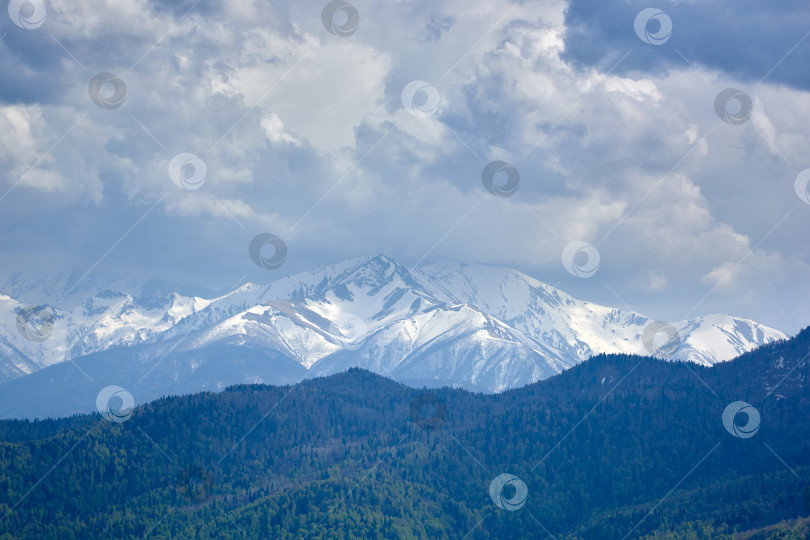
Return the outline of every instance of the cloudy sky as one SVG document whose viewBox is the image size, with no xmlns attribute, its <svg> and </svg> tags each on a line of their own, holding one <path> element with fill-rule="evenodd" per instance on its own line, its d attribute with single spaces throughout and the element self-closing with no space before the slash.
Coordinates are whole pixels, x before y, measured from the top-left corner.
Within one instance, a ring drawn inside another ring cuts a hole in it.
<svg viewBox="0 0 810 540">
<path fill-rule="evenodd" d="M 24 272 L 34 275 L 74 271 L 92 281 L 110 273 L 165 280 L 220 291 L 246 280 L 262 282 L 352 257 L 385 253 L 406 266 L 452 261 L 512 266 L 583 299 L 636 310 L 665 321 L 718 312 L 744 316 L 792 333 L 810 323 L 810 197 L 802 171 L 810 168 L 810 9 L 804 0 L 661 0 L 655 3 L 620 0 L 468 0 L 345 2 L 262 0 L 195 1 L 97 0 L 11 0 L 0 29 L 0 247 L 3 273 Z M 260 269 L 247 254 L 251 239 L 261 233 L 275 234 L 286 243 L 287 257 L 280 269 Z M 487 190 L 484 172 L 497 170 Z"/>
</svg>

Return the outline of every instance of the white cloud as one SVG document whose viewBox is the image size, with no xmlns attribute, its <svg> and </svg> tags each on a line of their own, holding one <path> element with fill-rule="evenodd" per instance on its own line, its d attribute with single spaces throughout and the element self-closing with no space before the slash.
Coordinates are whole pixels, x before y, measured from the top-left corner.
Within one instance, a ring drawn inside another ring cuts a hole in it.
<svg viewBox="0 0 810 540">
<path fill-rule="evenodd" d="M 5 105 L 0 111 L 0 167 L 6 187 L 64 134 L 84 112 L 88 117 L 25 179 L 30 188 L 70 194 L 47 205 L 66 216 L 88 201 L 116 208 L 151 204 L 168 194 L 158 213 L 188 222 L 195 235 L 210 234 L 208 256 L 230 272 L 228 254 L 244 252 L 226 238 L 267 230 L 284 233 L 303 267 L 327 263 L 339 258 L 384 251 L 410 264 L 425 257 L 517 265 L 550 281 L 567 278 L 558 260 L 566 242 L 582 239 L 598 246 L 604 260 L 597 279 L 612 283 L 634 307 L 668 304 L 676 315 L 717 285 L 705 306 L 713 311 L 737 308 L 783 320 L 772 304 L 762 303 L 766 281 L 779 290 L 809 290 L 797 276 L 810 259 L 803 233 L 810 221 L 805 207 L 747 257 L 746 253 L 797 203 L 791 187 L 796 173 L 805 167 L 810 105 L 806 92 L 765 84 L 756 88 L 756 115 L 746 126 L 723 125 L 712 110 L 718 90 L 736 84 L 721 73 L 684 68 L 663 74 L 619 75 L 575 68 L 564 59 L 564 2 L 528 4 L 447 0 L 427 6 L 413 1 L 361 6 L 361 28 L 348 39 L 326 33 L 313 6 L 244 0 L 197 8 L 184 17 L 145 1 L 69 3 L 59 0 L 49 14 L 49 28 L 88 69 L 66 62 L 52 80 L 66 89 L 54 105 Z M 166 163 L 178 152 L 193 152 L 206 161 L 210 175 L 199 193 L 179 192 L 167 176 Z M 127 102 L 118 110 L 101 110 L 88 100 L 86 86 L 93 72 L 113 70 L 128 84 Z M 479 175 L 484 166 L 493 159 L 507 160 L 520 170 L 522 184 L 513 199 L 498 199 L 484 192 Z M 400 91 L 414 78 L 431 82 L 443 97 L 438 115 L 418 119 L 401 108 Z M 565 281 L 573 294 L 592 294 L 583 282 Z"/>
</svg>

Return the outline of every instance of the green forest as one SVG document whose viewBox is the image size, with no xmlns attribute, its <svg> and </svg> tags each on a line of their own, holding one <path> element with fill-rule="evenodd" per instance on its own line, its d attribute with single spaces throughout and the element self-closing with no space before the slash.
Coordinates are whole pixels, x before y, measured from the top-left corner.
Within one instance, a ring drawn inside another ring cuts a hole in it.
<svg viewBox="0 0 810 540">
<path fill-rule="evenodd" d="M 130 420 L 118 424 L 90 414 L 52 421 L 0 421 L 0 539 L 35 538 L 83 539 L 104 538 L 440 538 L 457 539 L 556 538 L 609 539 L 810 538 L 810 399 L 809 378 L 810 329 L 792 339 L 772 344 L 712 368 L 625 355 L 600 355 L 551 379 L 497 395 L 480 395 L 452 389 L 412 389 L 360 369 L 283 388 L 257 385 L 234 386 L 222 392 L 164 398 L 136 409 Z M 726 406 L 739 400 L 754 406 L 762 418 L 758 431 L 749 438 L 736 437 L 721 421 Z M 519 509 L 502 509 L 489 494 L 491 482 L 501 474 L 515 475 L 529 488 L 525 503 Z"/>
</svg>

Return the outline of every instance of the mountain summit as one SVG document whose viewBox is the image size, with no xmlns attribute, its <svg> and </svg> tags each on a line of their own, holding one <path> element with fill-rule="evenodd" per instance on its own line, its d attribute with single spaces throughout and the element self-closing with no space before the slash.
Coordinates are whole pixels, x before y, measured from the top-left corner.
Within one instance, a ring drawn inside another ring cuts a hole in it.
<svg viewBox="0 0 810 540">
<path fill-rule="evenodd" d="M 350 260 L 262 285 L 249 283 L 221 297 L 209 299 L 166 293 L 137 297 L 122 291 L 103 290 L 69 311 L 48 305 L 44 316 L 51 317 L 46 337 L 34 340 L 22 330 L 31 309 L 9 296 L 0 295 L 0 379 L 4 396 L 70 392 L 82 396 L 75 384 L 90 389 L 114 383 L 130 389 L 140 403 L 161 395 L 220 388 L 245 381 L 287 385 L 306 377 L 323 376 L 358 366 L 413 386 L 457 386 L 474 391 L 497 392 L 545 379 L 600 353 L 643 354 L 708 365 L 728 360 L 759 346 L 786 337 L 783 333 L 749 320 L 726 315 L 714 315 L 664 324 L 637 313 L 578 300 L 521 272 L 506 268 L 460 264 L 440 264 L 409 270 L 384 255 Z M 52 414 L 92 409 L 93 398 L 81 403 L 67 397 Z M 0 414 L 20 414 L 22 404 L 4 412 L 0 402 Z"/>
</svg>

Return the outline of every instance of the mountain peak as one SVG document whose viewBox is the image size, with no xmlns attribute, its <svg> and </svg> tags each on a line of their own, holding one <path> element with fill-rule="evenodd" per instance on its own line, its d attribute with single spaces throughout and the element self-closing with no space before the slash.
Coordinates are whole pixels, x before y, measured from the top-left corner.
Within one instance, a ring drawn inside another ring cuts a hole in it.
<svg viewBox="0 0 810 540">
<path fill-rule="evenodd" d="M 646 335 L 651 319 L 635 312 L 580 301 L 515 269 L 474 264 L 445 263 L 409 270 L 384 254 L 357 258 L 283 278 L 266 285 L 248 284 L 212 300 L 173 293 L 149 296 L 103 292 L 72 308 L 53 306 L 53 326 L 44 340 L 31 340 L 18 330 L 17 314 L 26 305 L 12 297 L 0 296 L 0 357 L 0 382 L 24 376 L 59 377 L 36 371 L 55 369 L 68 358 L 90 372 L 97 361 L 99 376 L 108 379 L 115 373 L 122 385 L 133 375 L 131 391 L 141 388 L 139 366 L 153 362 L 158 370 L 148 381 L 162 381 L 143 388 L 144 394 L 184 392 L 189 388 L 218 388 L 241 382 L 292 383 L 302 378 L 337 373 L 355 367 L 387 375 L 400 382 L 421 386 L 458 386 L 469 390 L 497 392 L 545 379 L 600 353 L 663 355 Z M 721 314 L 672 323 L 668 337 L 678 341 L 667 348 L 669 360 L 688 360 L 709 366 L 785 337 L 781 332 L 745 319 Z"/>
</svg>

